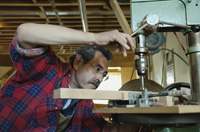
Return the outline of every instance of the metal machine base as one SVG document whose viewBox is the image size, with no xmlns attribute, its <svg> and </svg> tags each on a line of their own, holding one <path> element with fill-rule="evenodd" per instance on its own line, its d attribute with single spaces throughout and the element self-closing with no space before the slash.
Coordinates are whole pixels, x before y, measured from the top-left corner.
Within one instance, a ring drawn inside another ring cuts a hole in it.
<svg viewBox="0 0 200 132">
<path fill-rule="evenodd" d="M 127 123 L 144 124 L 195 124 L 200 123 L 200 115 L 199 113 L 197 114 L 121 114 L 115 115 L 115 114 L 112 116 L 116 116 L 118 117 L 114 118 L 118 120 L 118 122 Z"/>
</svg>

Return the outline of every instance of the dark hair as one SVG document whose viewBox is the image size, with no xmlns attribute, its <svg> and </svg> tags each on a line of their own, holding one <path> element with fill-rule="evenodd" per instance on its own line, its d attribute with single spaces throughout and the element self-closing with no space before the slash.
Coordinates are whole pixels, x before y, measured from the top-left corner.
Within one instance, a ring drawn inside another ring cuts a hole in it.
<svg viewBox="0 0 200 132">
<path fill-rule="evenodd" d="M 84 64 L 88 63 L 89 61 L 93 59 L 96 52 L 96 51 L 100 51 L 106 58 L 109 61 L 113 59 L 113 55 L 112 54 L 109 50 L 99 46 L 89 45 L 85 45 L 87 46 L 82 46 L 78 48 L 74 51 L 74 54 L 69 57 L 69 60 L 73 69 L 73 62 L 77 54 L 80 54 L 84 60 Z"/>
</svg>

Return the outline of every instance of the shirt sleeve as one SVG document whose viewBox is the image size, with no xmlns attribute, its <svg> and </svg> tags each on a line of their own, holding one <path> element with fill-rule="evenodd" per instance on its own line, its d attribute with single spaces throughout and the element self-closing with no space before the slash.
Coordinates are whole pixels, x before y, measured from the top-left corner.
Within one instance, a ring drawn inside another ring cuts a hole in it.
<svg viewBox="0 0 200 132">
<path fill-rule="evenodd" d="M 32 57 L 37 56 L 43 54 L 46 50 L 47 52 L 48 46 L 35 48 L 31 49 L 25 49 L 21 48 L 19 42 L 18 44 L 17 35 L 16 33 L 15 35 L 12 42 L 10 48 L 11 46 L 11 51 L 14 47 L 18 53 L 22 56 L 28 57 Z"/>
<path fill-rule="evenodd" d="M 74 114 L 72 122 L 72 131 L 77 132 L 87 131 L 88 132 L 101 132 L 106 123 L 107 123 L 103 117 L 102 114 L 93 113 L 92 110 L 94 108 L 94 104 L 92 100 L 80 100 L 76 105 Z"/>
<path fill-rule="evenodd" d="M 15 34 L 15 35 L 12 42 L 10 46 L 10 53 L 12 61 L 16 68 L 16 72 L 13 77 L 14 81 L 21 82 L 25 82 L 29 81 L 29 82 L 33 81 L 33 82 L 46 73 L 50 70 L 49 67 L 54 68 L 56 68 L 56 64 L 60 63 L 60 59 L 50 47 L 50 46 L 34 48 L 35 49 L 24 49 L 21 47 L 20 46 L 17 39 L 17 34 Z"/>
</svg>

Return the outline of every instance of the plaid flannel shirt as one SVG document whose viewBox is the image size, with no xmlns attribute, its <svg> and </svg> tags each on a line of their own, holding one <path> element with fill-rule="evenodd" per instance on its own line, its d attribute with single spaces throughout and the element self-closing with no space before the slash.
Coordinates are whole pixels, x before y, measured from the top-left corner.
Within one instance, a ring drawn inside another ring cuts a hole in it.
<svg viewBox="0 0 200 132">
<path fill-rule="evenodd" d="M 21 48 L 20 47 L 17 41 L 17 36 L 16 34 L 10 46 L 10 54 L 14 64 L 16 68 L 16 72 L 6 83 L 0 90 L 0 132 L 20 132 L 24 131 L 29 132 L 52 132 L 56 131 L 57 121 L 59 113 L 63 106 L 65 101 L 61 99 L 53 100 L 53 91 L 58 88 L 63 87 L 67 87 L 70 80 L 70 64 L 62 62 L 59 58 L 50 47 L 41 47 L 33 49 L 26 50 Z M 71 124 L 66 131 L 81 132 L 96 132 L 101 131 L 106 122 L 103 118 L 101 114 L 93 114 L 92 110 L 94 107 L 92 100 L 81 100 L 74 105 L 75 109 Z"/>
</svg>

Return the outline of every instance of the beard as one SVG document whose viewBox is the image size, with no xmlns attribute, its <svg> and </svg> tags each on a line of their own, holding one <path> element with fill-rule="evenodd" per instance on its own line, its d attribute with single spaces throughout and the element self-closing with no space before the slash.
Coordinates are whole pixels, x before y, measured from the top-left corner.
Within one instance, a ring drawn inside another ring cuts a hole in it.
<svg viewBox="0 0 200 132">
<path fill-rule="evenodd" d="M 100 84 L 100 81 L 98 80 L 92 80 L 87 83 L 95 85 L 95 86 L 97 89 Z"/>
</svg>

